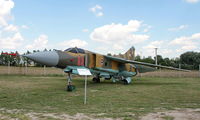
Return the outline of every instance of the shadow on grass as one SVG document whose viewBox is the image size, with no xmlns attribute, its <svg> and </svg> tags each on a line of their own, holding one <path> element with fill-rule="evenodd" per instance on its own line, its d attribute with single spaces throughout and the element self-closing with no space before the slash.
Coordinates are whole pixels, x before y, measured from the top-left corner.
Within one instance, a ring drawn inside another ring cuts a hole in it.
<svg viewBox="0 0 200 120">
<path fill-rule="evenodd" d="M 97 86 L 102 85 L 117 85 L 132 86 L 145 85 L 150 86 L 165 85 L 185 85 L 185 83 L 175 82 L 168 82 L 164 83 L 160 82 L 134 82 L 130 84 L 126 85 L 123 84 L 123 82 L 115 82 L 117 83 L 109 82 L 102 82 L 100 83 L 88 82 L 89 85 L 93 85 Z"/>
<path fill-rule="evenodd" d="M 143 80 L 138 80 L 134 81 L 134 79 L 131 84 L 126 85 L 121 81 L 115 82 L 115 83 L 110 80 L 102 81 L 100 83 L 96 83 L 94 82 L 90 79 L 87 80 L 87 85 L 91 86 L 95 86 L 108 85 L 115 85 L 130 86 L 141 86 L 139 85 L 144 86 L 142 85 L 149 86 L 163 86 L 168 85 L 166 86 L 175 85 L 184 85 L 187 83 L 179 82 L 170 81 L 168 82 L 169 81 L 162 82 L 164 81 L 159 81 Z M 74 79 L 73 81 L 75 82 L 72 82 L 76 85 L 78 83 L 80 84 L 78 85 L 84 86 L 85 82 L 85 80 L 83 79 Z M 64 82 L 64 79 L 63 80 Z M 66 79 L 65 80 L 66 82 Z"/>
<path fill-rule="evenodd" d="M 151 86 L 164 85 L 182 85 L 185 83 L 173 82 L 168 82 L 164 83 L 158 82 L 136 82 L 132 84 L 135 85 L 146 85 Z"/>
</svg>

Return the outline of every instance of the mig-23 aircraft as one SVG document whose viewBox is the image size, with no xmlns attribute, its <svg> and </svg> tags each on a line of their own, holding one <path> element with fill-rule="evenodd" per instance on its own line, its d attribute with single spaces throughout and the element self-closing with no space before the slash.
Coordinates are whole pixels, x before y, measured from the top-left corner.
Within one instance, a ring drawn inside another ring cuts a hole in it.
<svg viewBox="0 0 200 120">
<path fill-rule="evenodd" d="M 103 55 L 86 50 L 79 48 L 75 47 L 73 48 L 69 48 L 64 51 L 59 50 L 49 51 L 40 52 L 24 55 L 24 57 L 26 57 L 34 61 L 48 66 L 57 67 L 63 69 L 65 73 L 68 73 L 68 82 L 67 88 L 71 88 L 72 83 L 71 74 L 75 74 L 79 75 L 78 69 L 82 69 L 89 70 L 94 77 L 93 76 L 93 81 L 98 83 L 100 82 L 100 78 L 104 78 L 107 80 L 111 80 L 114 82 L 119 81 L 123 81 L 125 85 L 131 83 L 131 77 L 136 76 L 138 72 L 141 73 L 147 72 L 154 71 L 158 68 L 162 68 L 174 70 L 185 71 L 189 71 L 187 70 L 181 69 L 165 66 L 158 65 L 142 62 L 134 61 L 134 54 L 135 50 L 133 46 L 124 54 L 120 56 L 113 56 Z M 119 58 L 122 57 L 124 58 Z"/>
</svg>

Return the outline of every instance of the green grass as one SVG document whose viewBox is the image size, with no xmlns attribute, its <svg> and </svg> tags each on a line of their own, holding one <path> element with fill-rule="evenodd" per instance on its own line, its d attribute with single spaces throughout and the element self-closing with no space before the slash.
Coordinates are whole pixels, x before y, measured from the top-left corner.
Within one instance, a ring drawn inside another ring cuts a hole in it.
<svg viewBox="0 0 200 120">
<path fill-rule="evenodd" d="M 12 76 L 0 75 L 0 108 L 13 109 L 23 109 L 23 111 L 45 112 L 60 113 L 66 113 L 72 115 L 78 113 L 83 113 L 88 115 L 93 114 L 105 113 L 103 117 L 121 118 L 128 119 L 138 119 L 138 117 L 151 112 L 155 112 L 159 110 L 169 110 L 177 108 L 200 108 L 200 79 L 198 78 L 133 78 L 133 83 L 129 85 L 124 85 L 120 83 L 113 83 L 110 81 L 105 81 L 99 84 L 88 81 L 88 98 L 87 105 L 83 105 L 84 89 L 84 79 L 74 79 L 72 84 L 76 85 L 76 90 L 72 92 L 65 92 L 66 81 L 65 77 L 59 76 L 50 76 L 46 77 L 40 76 Z M 19 115 L 23 118 L 25 116 Z"/>
<path fill-rule="evenodd" d="M 174 117 L 170 116 L 166 116 L 162 117 L 164 120 L 174 120 Z"/>
</svg>

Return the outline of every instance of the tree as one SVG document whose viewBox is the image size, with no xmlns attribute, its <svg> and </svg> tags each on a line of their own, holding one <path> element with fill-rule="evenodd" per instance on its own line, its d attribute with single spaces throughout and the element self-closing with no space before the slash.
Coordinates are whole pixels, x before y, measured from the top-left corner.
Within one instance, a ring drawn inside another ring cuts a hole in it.
<svg viewBox="0 0 200 120">
<path fill-rule="evenodd" d="M 172 64 L 170 59 L 168 58 L 164 58 L 163 61 L 164 61 L 163 65 L 167 66 L 171 66 Z"/>
<path fill-rule="evenodd" d="M 188 52 L 181 54 L 180 59 L 181 62 L 184 66 L 185 67 L 189 69 L 198 69 L 199 68 L 200 60 L 200 53 L 196 52 L 195 52 L 191 51 L 193 52 Z"/>
<path fill-rule="evenodd" d="M 146 57 L 148 58 L 144 58 L 140 61 L 143 62 L 154 64 L 155 62 L 152 58 L 151 56 Z"/>
<path fill-rule="evenodd" d="M 112 54 L 110 53 L 108 53 L 107 56 L 112 56 Z"/>
<path fill-rule="evenodd" d="M 140 55 L 137 55 L 135 58 L 136 61 L 141 61 L 141 59 Z"/>
</svg>

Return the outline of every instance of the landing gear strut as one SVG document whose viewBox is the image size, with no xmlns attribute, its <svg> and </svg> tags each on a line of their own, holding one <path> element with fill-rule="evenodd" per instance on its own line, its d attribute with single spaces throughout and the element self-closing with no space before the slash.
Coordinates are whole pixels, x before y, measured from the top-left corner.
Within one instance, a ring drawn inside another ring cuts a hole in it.
<svg viewBox="0 0 200 120">
<path fill-rule="evenodd" d="M 71 75 L 72 74 L 68 73 L 67 80 L 67 85 L 66 90 L 71 92 L 71 91 L 75 90 L 75 86 L 73 85 L 72 84 Z"/>
</svg>

